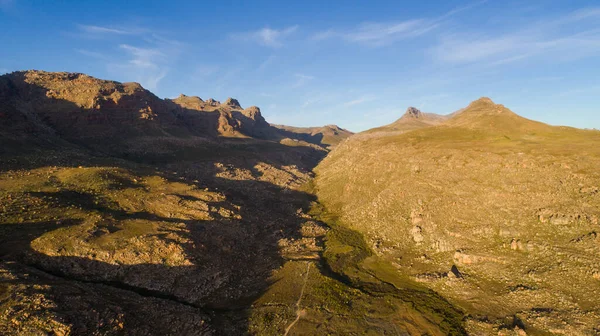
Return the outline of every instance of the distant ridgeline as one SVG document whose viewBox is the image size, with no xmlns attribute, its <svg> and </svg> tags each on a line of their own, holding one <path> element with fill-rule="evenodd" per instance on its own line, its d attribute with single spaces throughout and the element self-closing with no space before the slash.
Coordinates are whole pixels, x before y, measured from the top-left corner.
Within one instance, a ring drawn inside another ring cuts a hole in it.
<svg viewBox="0 0 600 336">
<path fill-rule="evenodd" d="M 290 128 L 270 125 L 263 117 L 258 107 L 242 108 L 237 100 L 230 98 L 223 103 L 210 98 L 205 101 L 198 97 L 181 95 L 175 99 L 160 99 L 137 83 L 122 83 L 99 79 L 80 73 L 58 73 L 39 71 L 22 71 L 0 76 L 0 136 L 14 145 L 34 142 L 41 145 L 57 139 L 101 149 L 108 145 L 131 147 L 134 140 L 168 138 L 174 141 L 192 138 L 202 138 L 208 141 L 223 139 L 257 139 L 319 146 L 325 148 L 353 134 L 336 126 L 328 126 L 316 129 Z"/>
</svg>

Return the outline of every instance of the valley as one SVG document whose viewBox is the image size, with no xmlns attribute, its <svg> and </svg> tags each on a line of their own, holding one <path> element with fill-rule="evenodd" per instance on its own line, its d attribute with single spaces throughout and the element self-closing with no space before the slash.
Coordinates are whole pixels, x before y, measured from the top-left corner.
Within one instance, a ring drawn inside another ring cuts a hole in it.
<svg viewBox="0 0 600 336">
<path fill-rule="evenodd" d="M 334 125 L 304 128 L 268 124 L 257 107 L 243 109 L 235 98 L 225 102 L 182 95 L 175 99 L 160 99 L 137 84 L 106 81 L 81 74 L 28 71 L 0 76 L 0 334 L 111 335 L 328 335 L 544 335 L 548 334 L 593 335 L 600 330 L 598 246 L 600 132 L 551 126 L 523 118 L 486 97 L 449 116 L 438 116 L 411 108 L 393 124 L 355 134 Z"/>
<path fill-rule="evenodd" d="M 258 334 L 263 335 L 397 333 L 413 334 L 426 329 L 431 335 L 464 334 L 460 312 L 443 298 L 415 282 L 398 276 L 365 245 L 362 235 L 335 224 L 319 204 L 314 192 L 312 169 L 330 150 L 318 140 L 348 133 L 336 127 L 327 137 L 296 135 L 289 128 L 283 133 L 267 124 L 255 108 L 241 118 L 239 103 L 232 101 L 207 108 L 198 98 L 173 100 L 186 112 L 134 85 L 99 80 L 79 74 L 28 72 L 0 77 L 2 86 L 2 170 L 0 174 L 1 268 L 0 332 L 7 334 L 126 334 L 205 335 Z M 103 107 L 109 99 L 115 99 L 111 108 Z M 122 114 L 133 113 L 124 124 Z"/>
<path fill-rule="evenodd" d="M 330 1 L 56 1 L 0 0 L 0 133 L 0 336 L 600 336 L 600 2 L 592 0 Z"/>
</svg>

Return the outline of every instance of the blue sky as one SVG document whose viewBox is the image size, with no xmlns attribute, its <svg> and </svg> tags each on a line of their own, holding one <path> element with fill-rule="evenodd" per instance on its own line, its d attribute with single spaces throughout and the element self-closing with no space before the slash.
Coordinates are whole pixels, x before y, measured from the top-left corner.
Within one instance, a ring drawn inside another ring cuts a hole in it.
<svg viewBox="0 0 600 336">
<path fill-rule="evenodd" d="M 444 114 L 453 112 L 482 96 L 487 96 L 524 116 L 549 123 L 587 128 L 600 128 L 600 4 L 597 0 L 419 1 L 175 1 L 52 1 L 0 0 L 0 72 L 29 69 L 82 72 L 101 78 L 122 81 L 137 81 L 162 98 L 175 97 L 181 93 L 222 100 L 230 96 L 238 99 L 243 106 L 258 105 L 269 122 L 300 126 L 335 124 L 357 131 L 389 123 L 400 117 L 408 106 L 416 106 L 424 111 Z"/>
</svg>

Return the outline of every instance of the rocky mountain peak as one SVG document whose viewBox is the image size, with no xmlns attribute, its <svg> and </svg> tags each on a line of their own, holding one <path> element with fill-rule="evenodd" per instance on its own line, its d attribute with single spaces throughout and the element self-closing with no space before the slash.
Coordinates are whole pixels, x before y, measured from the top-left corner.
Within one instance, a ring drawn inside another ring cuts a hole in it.
<svg viewBox="0 0 600 336">
<path fill-rule="evenodd" d="M 230 97 L 231 98 L 227 98 L 227 99 L 223 104 L 228 106 L 230 107 L 237 108 L 241 108 L 241 106 L 238 100 Z"/>
<path fill-rule="evenodd" d="M 491 98 L 487 97 L 482 97 L 474 101 L 474 103 L 476 102 L 490 104 L 494 104 L 495 106 L 495 104 L 492 100 Z"/>
<path fill-rule="evenodd" d="M 196 96 L 188 96 L 182 93 L 179 96 L 173 100 L 182 101 L 189 101 L 204 102 L 200 97 Z"/>
<path fill-rule="evenodd" d="M 420 119 L 418 118 L 422 118 L 423 114 L 420 110 L 414 107 L 409 107 L 406 111 L 404 115 L 406 117 Z"/>
<path fill-rule="evenodd" d="M 244 114 L 252 118 L 256 118 L 257 116 L 261 116 L 261 112 L 259 107 L 255 106 L 250 106 L 252 107 L 249 107 L 244 110 Z"/>
<path fill-rule="evenodd" d="M 475 115 L 502 114 L 514 114 L 503 105 L 497 104 L 491 99 L 487 97 L 482 97 L 473 101 L 465 108 L 458 114 Z"/>
<path fill-rule="evenodd" d="M 214 98 L 210 98 L 206 100 L 206 103 L 210 106 L 217 106 L 221 104 L 219 101 L 212 99 Z"/>
</svg>

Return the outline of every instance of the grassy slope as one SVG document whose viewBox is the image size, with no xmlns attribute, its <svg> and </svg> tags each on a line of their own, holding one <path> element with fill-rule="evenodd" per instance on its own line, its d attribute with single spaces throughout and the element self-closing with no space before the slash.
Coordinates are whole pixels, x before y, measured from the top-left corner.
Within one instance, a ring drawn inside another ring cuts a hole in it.
<svg viewBox="0 0 600 336">
<path fill-rule="evenodd" d="M 597 229 L 600 204 L 596 190 L 600 182 L 600 175 L 596 168 L 600 163 L 600 133 L 546 125 L 523 119 L 495 104 L 492 111 L 486 102 L 476 102 L 463 115 L 444 126 L 426 128 L 398 135 L 371 137 L 355 137 L 332 152 L 317 168 L 318 197 L 345 225 L 362 232 L 379 255 L 393 263 L 399 271 L 437 291 L 474 316 L 469 323 L 471 331 L 505 328 L 504 317 L 516 314 L 527 323 L 528 332 L 553 329 L 569 331 L 591 329 L 600 307 L 590 299 L 589 292 L 599 292 L 600 286 L 593 276 L 599 272 L 592 256 L 599 250 L 592 237 Z M 451 280 L 445 275 L 453 264 L 468 276 L 461 280 Z M 568 315 L 572 327 L 558 327 L 560 314 Z M 545 313 L 540 313 L 539 307 L 552 307 Z M 565 278 L 572 286 L 564 287 Z M 562 311 L 558 316 L 551 311 Z"/>
</svg>

